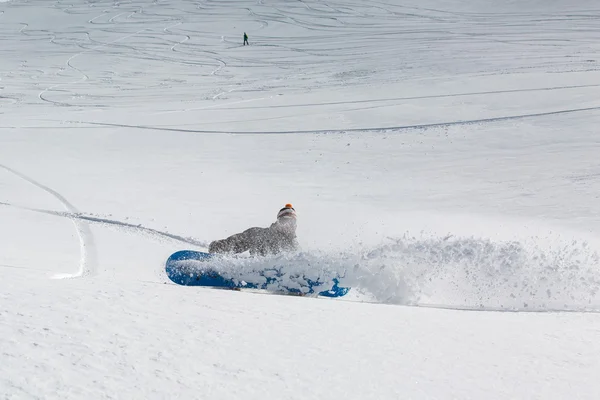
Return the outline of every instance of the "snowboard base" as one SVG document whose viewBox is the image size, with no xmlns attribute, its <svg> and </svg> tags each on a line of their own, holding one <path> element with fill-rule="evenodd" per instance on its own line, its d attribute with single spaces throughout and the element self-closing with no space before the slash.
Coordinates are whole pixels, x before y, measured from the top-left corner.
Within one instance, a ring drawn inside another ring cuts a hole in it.
<svg viewBox="0 0 600 400">
<path fill-rule="evenodd" d="M 211 268 L 209 262 L 215 255 L 208 253 L 189 250 L 183 250 L 173 253 L 166 262 L 166 274 L 171 281 L 177 284 L 185 286 L 199 286 L 235 290 L 252 289 L 252 291 L 262 290 L 274 293 L 303 296 L 341 297 L 347 294 L 350 288 L 340 287 L 338 279 L 333 279 L 333 286 L 327 290 L 322 290 L 322 282 L 302 278 L 303 286 L 291 288 L 283 285 L 280 278 L 284 275 L 280 270 L 270 269 L 259 272 L 261 282 L 252 282 L 224 277 L 218 272 Z"/>
</svg>

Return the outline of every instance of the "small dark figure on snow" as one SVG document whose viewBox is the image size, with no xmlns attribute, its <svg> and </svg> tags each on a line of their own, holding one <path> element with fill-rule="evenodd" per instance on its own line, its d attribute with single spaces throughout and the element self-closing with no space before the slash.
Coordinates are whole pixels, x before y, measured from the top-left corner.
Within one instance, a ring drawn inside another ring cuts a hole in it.
<svg viewBox="0 0 600 400">
<path fill-rule="evenodd" d="M 209 246 L 209 253 L 241 253 L 248 251 L 253 255 L 259 255 L 264 256 L 268 254 L 277 254 L 283 251 L 293 251 L 297 249 L 298 245 L 296 235 L 296 213 L 291 204 L 287 204 L 278 212 L 277 221 L 266 228 L 253 227 L 224 239 L 211 242 Z"/>
<path fill-rule="evenodd" d="M 244 43 L 244 47 L 247 43 L 249 45 L 248 41 L 248 37 L 245 31 L 244 33 L 244 37 L 243 35 Z"/>
</svg>

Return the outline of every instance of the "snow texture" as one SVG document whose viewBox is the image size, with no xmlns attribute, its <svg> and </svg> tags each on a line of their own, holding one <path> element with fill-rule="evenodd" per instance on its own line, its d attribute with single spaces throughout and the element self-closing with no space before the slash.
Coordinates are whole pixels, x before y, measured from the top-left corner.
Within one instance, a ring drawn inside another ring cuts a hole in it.
<svg viewBox="0 0 600 400">
<path fill-rule="evenodd" d="M 0 274 L 0 399 L 59 399 L 104 398 L 299 399 L 332 397 L 348 399 L 600 399 L 600 273 L 600 66 L 600 6 L 595 1 L 321 0 L 212 0 L 186 1 L 31 0 L 0 2 Z M 274 221 L 277 211 L 289 201 L 297 209 L 300 252 L 275 256 L 230 258 L 218 266 L 223 273 L 250 279 L 263 267 L 281 268 L 290 280 L 303 276 L 325 280 L 338 275 L 353 290 L 341 299 L 305 298 L 176 286 L 165 277 L 164 264 L 171 253 L 184 249 L 205 251 L 210 241 Z M 247 31 L 250 46 L 241 45 Z"/>
</svg>

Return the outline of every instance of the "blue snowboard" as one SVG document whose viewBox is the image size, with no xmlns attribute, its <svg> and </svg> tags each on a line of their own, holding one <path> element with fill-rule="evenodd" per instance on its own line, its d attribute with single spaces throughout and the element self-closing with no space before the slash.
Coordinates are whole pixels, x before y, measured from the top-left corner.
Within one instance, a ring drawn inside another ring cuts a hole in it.
<svg viewBox="0 0 600 400">
<path fill-rule="evenodd" d="M 270 288 L 277 287 L 278 291 L 290 294 L 315 294 L 315 287 L 321 286 L 320 282 L 311 280 L 304 278 L 303 282 L 307 283 L 303 290 L 296 288 L 288 288 L 281 285 L 276 285 L 278 278 L 284 274 L 277 270 L 269 270 L 261 271 L 260 274 L 264 279 L 262 283 L 241 281 L 226 278 L 210 267 L 209 261 L 216 255 L 207 253 L 188 250 L 184 250 L 176 252 L 169 257 L 166 263 L 166 273 L 170 280 L 177 284 L 187 286 L 200 286 L 229 289 L 243 289 L 241 288 L 270 290 Z M 340 297 L 346 295 L 350 289 L 348 288 L 338 287 L 338 279 L 333 279 L 334 285 L 328 290 L 317 292 L 318 295 L 326 297 Z M 185 261 L 197 261 L 206 262 L 206 268 L 202 268 L 196 263 L 192 266 L 186 265 Z"/>
</svg>

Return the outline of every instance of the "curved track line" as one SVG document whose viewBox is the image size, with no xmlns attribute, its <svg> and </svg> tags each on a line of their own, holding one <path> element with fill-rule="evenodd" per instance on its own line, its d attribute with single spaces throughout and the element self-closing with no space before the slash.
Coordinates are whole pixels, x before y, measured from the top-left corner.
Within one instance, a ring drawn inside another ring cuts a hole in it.
<svg viewBox="0 0 600 400">
<path fill-rule="evenodd" d="M 93 236 L 87 222 L 72 217 L 70 218 L 74 225 L 79 239 L 80 247 L 80 262 L 77 272 L 69 274 L 68 273 L 55 275 L 54 278 L 58 279 L 79 277 L 95 273 L 96 265 L 96 252 L 94 244 Z M 17 171 L 0 163 L 0 167 L 35 186 L 45 191 L 53 196 L 62 203 L 66 210 L 73 214 L 78 214 L 77 208 L 71 204 L 68 200 L 59 193 L 52 189 Z"/>
<path fill-rule="evenodd" d="M 129 12 L 123 12 L 121 13 L 116 15 L 112 17 L 107 21 L 110 23 L 114 23 L 114 20 L 119 17 L 128 13 Z M 135 12 L 136 11 L 132 12 L 135 13 Z M 131 13 L 130 14 L 131 16 Z"/>
<path fill-rule="evenodd" d="M 109 10 L 104 10 L 102 14 L 88 20 L 88 23 L 92 24 L 96 24 L 95 20 L 103 16 L 104 16 L 104 14 L 109 13 Z"/>
<path fill-rule="evenodd" d="M 76 219 L 99 224 L 117 226 L 115 227 L 146 233 L 156 237 L 160 237 L 172 240 L 177 242 L 184 243 L 204 248 L 208 248 L 208 242 L 199 241 L 191 238 L 173 234 L 167 232 L 145 227 L 141 225 L 137 225 L 115 220 L 86 216 L 80 213 L 62 212 L 27 207 L 4 202 L 0 202 L 0 206 L 5 206 L 12 207 L 33 212 L 72 219 Z"/>
<path fill-rule="evenodd" d="M 176 47 L 186 42 L 186 41 L 191 39 L 192 38 L 188 35 L 185 35 L 185 38 L 179 42 L 173 45 L 170 49 L 172 51 L 176 51 L 175 48 Z M 170 29 L 177 26 L 182 25 L 182 22 L 180 21 L 175 24 L 171 26 L 165 27 L 163 30 L 165 33 L 174 34 Z"/>
<path fill-rule="evenodd" d="M 58 214 L 59 215 L 70 218 L 75 218 L 91 222 L 107 225 L 113 225 L 121 228 L 125 228 L 151 234 L 154 236 L 167 238 L 178 242 L 185 243 L 204 248 L 208 248 L 209 243 L 200 241 L 190 238 L 188 238 L 162 231 L 151 228 L 144 227 L 141 225 L 136 225 L 114 220 L 92 217 L 81 215 L 74 215 L 66 213 Z"/>
<path fill-rule="evenodd" d="M 550 91 L 600 87 L 600 84 L 587 84 L 585 85 L 557 86 L 555 87 L 514 89 L 490 91 L 455 93 L 434 95 L 414 96 L 386 98 L 329 102 L 315 103 L 306 103 L 283 105 L 277 105 L 246 107 L 236 107 L 235 110 L 246 109 L 263 109 L 301 107 L 313 107 L 318 106 L 341 105 L 367 103 L 375 103 L 410 100 L 430 99 L 464 97 L 486 95 L 505 94 L 527 92 Z M 223 107 L 224 110 L 228 104 L 214 107 Z"/>
<path fill-rule="evenodd" d="M 562 110 L 518 115 L 486 118 L 460 121 L 455 121 L 421 124 L 398 126 L 357 128 L 341 129 L 332 129 L 293 131 L 272 131 L 266 132 L 262 131 L 229 131 L 207 130 L 200 130 L 139 125 L 133 125 L 110 123 L 79 121 L 69 121 L 67 122 L 102 126 L 151 130 L 177 132 L 198 133 L 246 134 L 303 134 L 326 133 L 373 132 L 374 131 L 394 131 L 424 129 L 453 126 L 500 122 L 505 121 L 524 119 L 547 116 L 600 110 L 600 106 L 592 107 Z"/>
<path fill-rule="evenodd" d="M 136 35 L 149 29 L 145 28 L 130 34 L 92 48 L 86 50 L 73 55 L 66 61 L 66 65 L 70 68 L 78 72 L 84 76 L 80 79 L 72 82 L 57 84 L 49 87 L 40 92 L 38 96 L 40 100 L 58 105 L 65 105 L 67 106 L 71 104 L 50 100 L 45 98 L 45 94 L 50 91 L 54 90 L 62 86 L 71 85 L 79 83 L 88 79 L 88 76 L 78 69 L 74 67 L 71 63 L 75 58 L 80 56 L 86 53 L 94 51 L 109 45 L 120 41 Z"/>
</svg>

